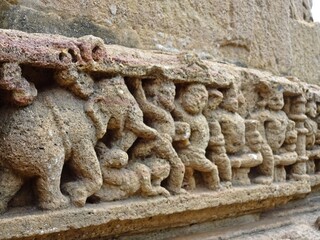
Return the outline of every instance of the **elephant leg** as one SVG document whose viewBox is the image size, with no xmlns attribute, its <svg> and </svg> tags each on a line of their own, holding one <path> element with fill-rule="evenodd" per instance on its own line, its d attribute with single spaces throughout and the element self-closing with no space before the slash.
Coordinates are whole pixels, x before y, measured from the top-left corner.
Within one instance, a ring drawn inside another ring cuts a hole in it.
<svg viewBox="0 0 320 240">
<path fill-rule="evenodd" d="M 20 189 L 23 184 L 23 179 L 19 176 L 15 174 L 12 170 L 4 168 L 6 169 L 0 169 L 0 213 L 5 211 L 8 203 L 11 199 Z"/>
<path fill-rule="evenodd" d="M 84 206 L 88 197 L 97 192 L 101 187 L 103 182 L 102 175 L 99 162 L 94 149 L 93 143 L 88 139 L 84 139 L 78 143 L 74 145 L 73 150 L 73 156 L 69 163 L 71 168 L 79 179 L 78 181 L 66 183 L 63 187 L 64 189 L 70 196 L 72 203 L 77 206 L 80 207 Z"/>
<path fill-rule="evenodd" d="M 48 169 L 44 169 L 44 172 L 39 177 L 36 182 L 37 186 L 38 193 L 39 199 L 39 204 L 40 208 L 45 209 L 50 209 L 48 210 L 63 208 L 69 206 L 70 202 L 68 198 L 61 193 L 60 186 L 60 181 L 64 160 L 64 153 L 61 151 L 60 156 L 56 156 L 52 158 L 52 163 Z"/>
</svg>

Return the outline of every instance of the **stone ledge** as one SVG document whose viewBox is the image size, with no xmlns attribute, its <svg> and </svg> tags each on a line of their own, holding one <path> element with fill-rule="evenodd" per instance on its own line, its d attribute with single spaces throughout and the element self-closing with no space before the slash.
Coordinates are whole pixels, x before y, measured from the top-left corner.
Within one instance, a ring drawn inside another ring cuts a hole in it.
<svg viewBox="0 0 320 240">
<path fill-rule="evenodd" d="M 37 239 L 54 239 L 58 237 L 61 239 L 68 239 L 68 235 L 79 239 L 86 239 L 95 237 L 112 236 L 133 232 L 138 232 L 149 231 L 162 228 L 187 225 L 193 222 L 201 222 L 219 219 L 229 216 L 241 215 L 250 212 L 255 212 L 270 208 L 280 204 L 284 204 L 294 198 L 307 194 L 311 191 L 310 184 L 306 182 L 301 181 L 297 182 L 290 182 L 275 184 L 269 186 L 259 185 L 253 185 L 245 188 L 239 187 L 218 192 L 211 192 L 207 190 L 199 191 L 184 196 L 162 197 L 147 199 L 136 198 L 127 200 L 109 203 L 103 203 L 92 205 L 88 204 L 82 209 L 76 208 L 53 211 L 41 211 L 33 209 L 14 209 L 1 216 L 0 221 L 1 230 L 0 239 L 23 238 L 31 238 L 37 235 Z"/>
</svg>

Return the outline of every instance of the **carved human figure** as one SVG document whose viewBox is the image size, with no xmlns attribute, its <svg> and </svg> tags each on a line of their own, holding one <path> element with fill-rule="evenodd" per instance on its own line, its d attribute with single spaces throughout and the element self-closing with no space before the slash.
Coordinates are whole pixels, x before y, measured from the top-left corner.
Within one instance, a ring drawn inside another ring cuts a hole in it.
<svg viewBox="0 0 320 240">
<path fill-rule="evenodd" d="M 245 136 L 246 144 L 237 154 L 232 156 L 232 183 L 235 185 L 249 185 L 251 182 L 249 175 L 251 168 L 258 166 L 262 163 L 263 159 L 261 152 L 260 153 L 263 140 L 258 130 L 258 121 L 254 120 L 245 120 Z"/>
<path fill-rule="evenodd" d="M 289 119 L 284 111 L 282 110 L 284 106 L 283 89 L 282 85 L 273 86 L 267 82 L 261 81 L 257 86 L 257 90 L 260 97 L 261 97 L 261 101 L 257 103 L 258 108 L 255 112 L 251 113 L 251 118 L 259 120 L 259 130 L 264 140 L 262 145 L 261 152 L 263 156 L 263 162 L 258 169 L 267 177 L 269 183 L 271 183 L 273 179 L 274 173 L 274 155 L 280 154 L 280 149 L 284 143 L 286 138 L 286 133 L 289 121 Z"/>
<path fill-rule="evenodd" d="M 159 134 L 157 138 L 153 141 L 140 139 L 131 150 L 131 156 L 134 161 L 139 161 L 147 166 L 151 169 L 153 184 L 160 186 L 161 182 L 166 176 L 167 163 L 170 163 L 170 174 L 168 178 L 167 187 L 168 190 L 175 194 L 185 193 L 185 190 L 181 188 L 185 171 L 185 168 L 181 160 L 178 156 L 172 145 L 173 140 L 175 137 L 175 123 L 170 113 L 174 109 L 175 85 L 170 81 L 161 79 L 149 80 L 144 81 L 143 86 L 141 80 L 137 79 L 131 79 L 131 85 L 133 85 L 133 93 L 138 103 L 144 114 L 144 118 L 147 125 L 155 129 Z"/>
<path fill-rule="evenodd" d="M 239 96 L 233 86 L 223 91 L 223 100 L 220 105 L 215 112 L 216 118 L 220 124 L 222 132 L 224 136 L 225 140 L 225 147 L 229 157 L 241 151 L 241 150 L 245 145 L 245 120 L 240 116 L 238 112 L 239 104 L 239 99 L 238 101 Z M 231 163 L 234 160 L 230 159 Z"/>
<path fill-rule="evenodd" d="M 209 97 L 207 105 L 203 112 L 209 124 L 210 134 L 210 138 L 207 150 L 207 155 L 210 160 L 217 165 L 219 174 L 220 180 L 229 183 L 232 179 L 232 173 L 230 161 L 226 153 L 225 144 L 225 140 L 223 135 L 221 131 L 221 128 L 216 116 L 216 109 L 223 100 L 223 94 L 217 90 L 212 88 L 208 88 L 208 93 Z"/>
<path fill-rule="evenodd" d="M 310 174 L 314 174 L 316 170 L 315 167 L 315 160 L 320 158 L 320 149 L 316 144 L 317 137 L 318 131 L 318 123 L 316 122 L 317 114 L 318 116 L 317 109 L 317 105 L 314 99 L 310 98 L 307 103 L 306 106 L 306 114 L 308 118 L 307 118 L 305 122 L 305 126 L 308 131 L 306 135 L 306 144 L 307 154 L 309 159 L 307 163 L 307 173 Z"/>
<path fill-rule="evenodd" d="M 100 164 L 103 178 L 103 187 L 92 197 L 94 201 L 113 201 L 127 198 L 140 192 L 144 196 L 150 196 L 161 195 L 168 196 L 171 194 L 166 189 L 160 186 L 154 186 L 151 182 L 151 177 L 152 173 L 150 168 L 143 164 L 137 162 L 129 161 L 127 152 L 117 148 L 109 149 L 103 142 L 99 142 L 95 147 Z M 169 175 L 170 167 L 166 173 L 166 177 Z"/>
<path fill-rule="evenodd" d="M 275 167 L 274 174 L 274 181 L 277 182 L 281 182 L 286 181 L 287 177 L 287 175 L 285 167 L 293 164 L 296 163 L 297 159 L 298 159 L 298 155 L 295 150 L 296 150 L 297 136 L 297 132 L 295 128 L 295 122 L 290 120 L 289 119 L 286 131 L 285 140 L 283 144 L 276 154 L 274 156 L 274 163 Z"/>
<path fill-rule="evenodd" d="M 216 118 L 220 124 L 223 135 L 226 143 L 225 148 L 231 163 L 232 171 L 232 182 L 236 185 L 245 185 L 250 184 L 250 180 L 248 176 L 251 167 L 254 167 L 261 164 L 261 156 L 260 152 L 261 142 L 261 137 L 257 130 L 257 123 L 251 120 L 246 124 L 245 119 L 241 117 L 238 112 L 240 100 L 243 98 L 242 94 L 237 92 L 234 86 L 231 86 L 227 89 L 223 89 L 223 100 L 215 112 Z"/>
<path fill-rule="evenodd" d="M 191 84 L 184 86 L 180 90 L 173 114 L 175 120 L 181 121 L 190 124 L 190 135 L 189 142 L 183 146 L 178 146 L 177 151 L 179 156 L 182 160 L 186 167 L 186 172 L 185 176 L 187 187 L 193 190 L 196 186 L 195 178 L 193 174 L 194 170 L 201 172 L 208 188 L 212 189 L 216 189 L 220 187 L 220 183 L 217 166 L 213 162 L 206 158 L 206 149 L 208 145 L 210 137 L 208 122 L 202 112 L 206 105 L 208 100 L 208 92 L 205 86 L 201 84 Z"/>
<path fill-rule="evenodd" d="M 143 121 L 143 114 L 134 97 L 130 94 L 123 96 L 128 90 L 122 78 L 113 79 L 112 84 L 118 90 L 109 94 L 110 100 L 110 104 L 115 104 L 119 105 L 119 114 L 123 112 L 123 106 L 130 106 L 127 112 L 129 115 L 127 119 L 123 119 L 115 116 L 109 121 L 107 130 L 110 132 L 105 135 L 97 148 L 98 156 L 102 170 L 102 175 L 104 180 L 102 188 L 98 192 L 93 195 L 103 201 L 110 201 L 110 199 L 117 199 L 129 197 L 142 187 L 145 195 L 151 195 L 162 194 L 167 195 L 168 191 L 160 186 L 161 181 L 169 176 L 170 168 L 167 164 L 159 165 L 150 160 L 144 165 L 132 160 L 128 162 L 129 158 L 127 152 L 139 137 L 143 140 L 154 142 L 161 137 L 156 130 L 145 125 Z M 126 183 L 124 181 L 129 173 L 129 177 L 133 175 L 140 179 L 138 185 Z M 151 181 L 157 178 L 161 178 L 157 185 L 151 185 Z M 124 158 L 126 162 L 119 166 L 114 166 L 113 162 L 122 162 Z M 116 184 L 114 184 L 112 179 L 115 179 L 116 171 L 120 174 L 117 178 Z M 134 126 L 130 125 L 131 120 L 135 122 Z M 143 147 L 141 150 L 147 151 Z M 104 145 L 103 140 L 108 146 Z M 117 181 L 122 178 L 121 182 Z"/>
</svg>

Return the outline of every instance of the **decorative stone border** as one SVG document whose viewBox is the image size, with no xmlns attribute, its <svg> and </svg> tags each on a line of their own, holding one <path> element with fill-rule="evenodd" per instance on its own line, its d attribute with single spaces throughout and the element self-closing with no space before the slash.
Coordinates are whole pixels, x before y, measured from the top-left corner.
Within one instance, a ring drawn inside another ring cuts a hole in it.
<svg viewBox="0 0 320 240">
<path fill-rule="evenodd" d="M 0 218 L 0 224 L 4 230 L 0 234 L 2 239 L 29 237 L 75 237 L 82 239 L 147 231 L 219 219 L 263 210 L 307 194 L 320 185 L 320 145 L 319 122 L 320 90 L 318 86 L 304 83 L 293 77 L 279 77 L 266 72 L 205 60 L 192 53 L 175 54 L 126 48 L 121 46 L 105 45 L 101 39 L 89 35 L 78 39 L 54 35 L 31 34 L 10 30 L 0 30 L 0 211 L 5 212 Z M 29 206 L 37 206 L 48 211 L 39 211 Z"/>
</svg>

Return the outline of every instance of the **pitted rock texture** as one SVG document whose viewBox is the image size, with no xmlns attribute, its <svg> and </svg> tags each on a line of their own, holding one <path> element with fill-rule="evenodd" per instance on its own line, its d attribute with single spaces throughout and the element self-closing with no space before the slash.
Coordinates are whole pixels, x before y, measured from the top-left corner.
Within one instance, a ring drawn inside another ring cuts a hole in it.
<svg viewBox="0 0 320 240">
<path fill-rule="evenodd" d="M 0 27 L 21 30 L 29 32 L 55 33 L 70 36 L 79 37 L 83 35 L 91 34 L 102 38 L 106 43 L 110 43 L 139 48 L 164 50 L 173 52 L 184 51 L 193 51 L 197 53 L 203 58 L 236 63 L 241 66 L 245 66 L 268 70 L 278 75 L 292 75 L 310 83 L 317 83 L 320 79 L 319 65 L 320 61 L 320 23 L 313 23 L 310 11 L 312 5 L 311 0 L 268 1 L 244 0 L 219 0 L 209 1 L 205 0 L 169 1 L 145 1 L 137 0 L 123 1 L 119 0 L 113 1 L 107 0 L 85 1 L 66 0 L 60 1 L 43 0 L 33 1 L 27 0 L 13 1 L 5 0 L 1 2 Z"/>
<path fill-rule="evenodd" d="M 106 236 L 165 228 L 241 215 L 248 212 L 257 212 L 318 190 L 320 179 L 320 86 L 306 83 L 294 77 L 277 76 L 272 73 L 215 61 L 205 60 L 195 53 L 179 53 L 134 49 L 116 45 L 105 45 L 101 39 L 91 35 L 78 38 L 70 38 L 58 35 L 32 34 L 14 30 L 0 30 L 0 208 L 4 238 L 13 237 L 32 237 L 36 235 L 55 237 L 61 233 L 66 239 L 70 236 L 82 238 Z M 19 221 L 19 233 L 12 232 L 11 221 Z M 31 219 L 34 224 L 30 231 L 26 222 Z M 47 211 L 34 210 L 28 213 L 29 207 L 36 207 Z M 59 220 L 62 214 L 67 214 L 63 221 Z M 24 209 L 20 214 L 19 207 Z"/>
</svg>

